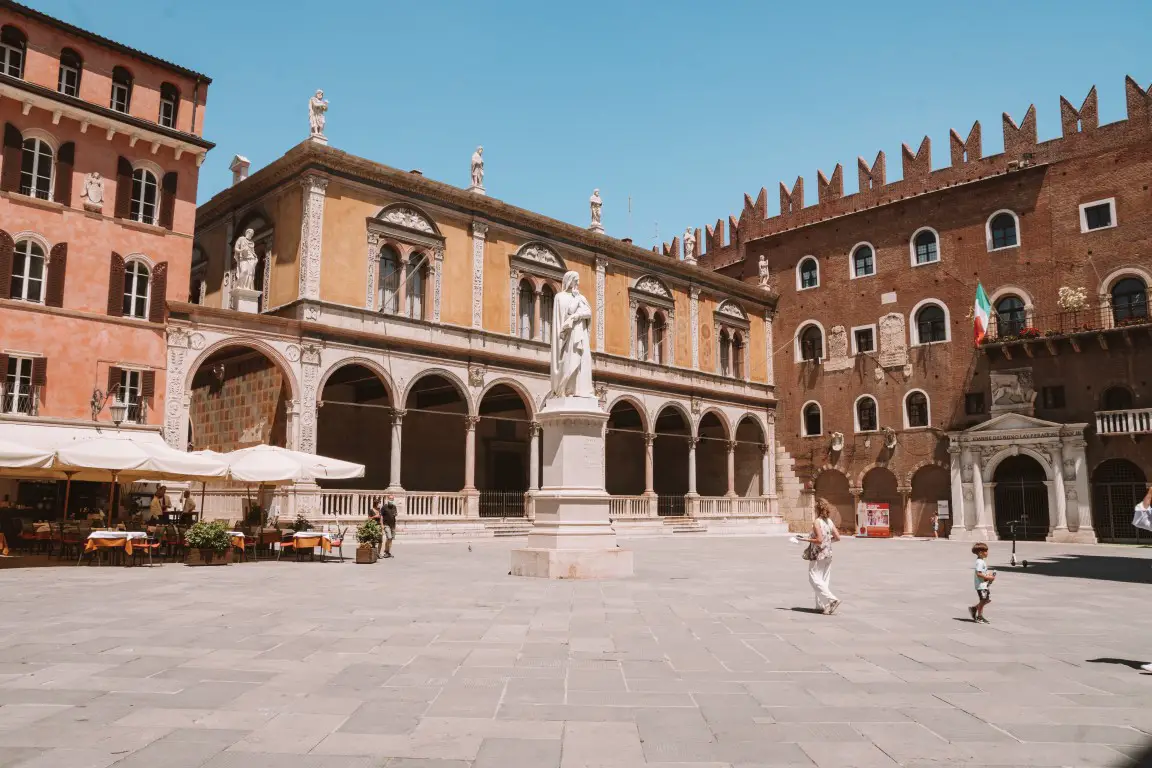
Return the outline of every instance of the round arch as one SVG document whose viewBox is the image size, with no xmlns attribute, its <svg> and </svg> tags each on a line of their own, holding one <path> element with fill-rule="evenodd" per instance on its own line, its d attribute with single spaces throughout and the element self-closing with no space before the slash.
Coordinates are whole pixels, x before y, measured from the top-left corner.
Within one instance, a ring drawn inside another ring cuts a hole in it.
<svg viewBox="0 0 1152 768">
<path fill-rule="evenodd" d="M 438 367 L 422 370 L 409 381 L 403 393 L 403 397 L 397 401 L 406 405 L 419 382 L 431 376 L 438 376 L 446 380 L 457 390 L 465 405 L 469 415 L 476 415 L 475 405 L 468 389 L 458 376 L 447 369 Z"/>
<path fill-rule="evenodd" d="M 1125 278 L 1137 278 L 1141 280 L 1150 288 L 1152 288 L 1152 274 L 1145 269 L 1134 265 L 1119 268 L 1114 270 L 1105 277 L 1101 282 L 1098 292 L 1101 297 L 1109 296 L 1116 283 Z"/>
<path fill-rule="evenodd" d="M 295 376 L 291 363 L 276 349 L 262 340 L 252 337 L 233 337 L 214 342 L 202 350 L 189 366 L 188 372 L 185 376 L 184 391 L 190 391 L 196 373 L 205 361 L 215 353 L 230 347 L 247 347 L 262 353 L 278 366 L 289 384 L 292 400 L 299 400 L 301 396 L 299 384 Z"/>
<path fill-rule="evenodd" d="M 930 536 L 934 534 L 932 523 L 933 516 L 938 515 L 940 501 L 950 501 L 950 507 L 954 508 L 951 497 L 950 470 L 937 461 L 925 461 L 917 465 L 908 475 L 907 485 L 910 489 L 912 533 L 919 536 Z M 952 520 L 938 521 L 938 530 L 946 535 L 952 524 Z"/>
<path fill-rule="evenodd" d="M 923 346 L 934 343 L 946 343 L 952 341 L 951 320 L 949 308 L 943 300 L 932 297 L 928 297 L 916 303 L 909 314 L 909 326 L 910 336 L 914 340 L 911 346 Z M 941 309 L 944 315 L 944 325 L 945 337 L 942 342 L 927 342 L 921 340 L 919 330 L 917 317 L 921 310 L 930 305 L 936 305 Z"/>
<path fill-rule="evenodd" d="M 657 497 L 657 513 L 662 516 L 682 516 L 686 514 L 685 497 L 689 490 L 689 451 L 692 439 L 696 436 L 693 432 L 693 421 L 687 408 L 677 401 L 665 401 L 654 410 L 655 417 L 651 419 L 651 431 L 655 436 L 652 452 L 653 460 L 653 490 Z M 699 447 L 697 447 L 697 479 L 701 476 Z"/>
<path fill-rule="evenodd" d="M 689 410 L 684 404 L 674 400 L 661 402 L 654 410 L 649 423 L 652 425 L 652 431 L 656 431 L 658 421 L 665 410 L 671 409 L 676 411 L 680 415 L 687 427 L 690 436 L 696 437 L 695 423 L 690 414 Z"/>
<path fill-rule="evenodd" d="M 642 423 L 642 428 L 645 433 L 650 432 L 651 419 L 649 414 L 639 399 L 632 395 L 628 394 L 622 394 L 613 399 L 608 405 L 607 412 L 610 414 L 617 405 L 625 402 L 631 405 L 639 415 Z"/>
<path fill-rule="evenodd" d="M 826 358 L 828 339 L 828 335 L 826 330 L 820 321 L 813 318 L 801 321 L 797 326 L 794 336 L 793 344 L 794 350 L 794 362 L 799 363 L 804 362 L 801 345 L 801 336 L 806 329 L 813 326 L 819 329 L 821 337 L 821 354 L 818 356 L 822 359 Z"/>
<path fill-rule="evenodd" d="M 815 499 L 825 498 L 831 508 L 830 518 L 839 530 L 854 530 L 856 526 L 856 513 L 848 476 L 841 470 L 835 467 L 826 466 L 816 473 L 813 482 L 813 490 Z"/>
<path fill-rule="evenodd" d="M 716 407 L 707 407 L 702 412 L 694 427 L 694 434 L 699 435 L 700 431 L 700 424 L 706 416 L 710 414 L 715 415 L 723 429 L 725 439 L 729 440 L 733 439 L 734 432 L 732 426 L 724 412 L 720 409 Z"/>
<path fill-rule="evenodd" d="M 993 504 L 992 514 L 998 538 L 1044 541 L 1052 528 L 1051 513 L 1056 501 L 1052 494 L 1052 469 L 1047 460 L 1035 451 L 1021 448 L 1017 451 L 1002 451 L 990 461 Z"/>
<path fill-rule="evenodd" d="M 864 504 L 887 504 L 891 535 L 911 535 L 912 531 L 906 529 L 906 524 L 902 497 L 899 491 L 899 482 L 894 472 L 885 465 L 873 465 L 860 476 L 861 500 Z"/>
<path fill-rule="evenodd" d="M 477 415 L 484 398 L 495 386 L 506 386 L 515 391 L 520 397 L 523 402 L 527 416 L 530 421 L 535 419 L 536 410 L 535 405 L 535 399 L 522 383 L 509 377 L 499 377 L 486 383 L 476 397 L 476 406 L 477 412 L 472 415 Z"/>
<path fill-rule="evenodd" d="M 910 263 L 912 267 L 923 266 L 942 262 L 942 245 L 940 236 L 937 230 L 930 226 L 922 226 L 913 232 L 909 240 Z M 917 257 L 917 244 L 916 242 L 920 235 L 925 233 L 931 233 L 933 237 L 936 248 L 936 259 L 924 262 L 918 262 Z"/>
<path fill-rule="evenodd" d="M 994 212 L 987 217 L 985 225 L 986 235 L 986 244 L 988 252 L 1002 250 L 1020 247 L 1022 242 L 1022 235 L 1018 213 L 1010 209 L 1001 209 Z M 992 222 L 1002 214 L 1006 214 L 1013 218 L 1015 234 L 1015 243 L 1009 245 L 995 246 L 992 231 Z"/>
<path fill-rule="evenodd" d="M 797 263 L 795 270 L 796 291 L 800 291 L 814 289 L 820 287 L 820 266 L 819 261 L 814 255 L 804 255 Z M 810 262 L 815 266 L 815 272 L 816 280 L 813 285 L 807 286 L 803 286 L 803 278 L 804 266 Z"/>
<path fill-rule="evenodd" d="M 902 421 L 904 430 L 921 429 L 929 429 L 932 423 L 931 416 L 931 398 L 925 390 L 920 388 L 914 388 L 906 392 L 901 401 Z M 922 425 L 912 426 L 909 411 L 909 398 L 915 394 L 919 394 L 923 396 L 925 401 L 925 424 Z"/>
<path fill-rule="evenodd" d="M 738 418 L 733 434 L 736 442 L 734 460 L 734 492 L 741 497 L 766 496 L 768 484 L 765 475 L 765 465 L 764 448 L 767 442 L 765 429 L 753 413 L 745 413 Z"/>
<path fill-rule="evenodd" d="M 1140 466 L 1127 458 L 1114 457 L 1099 462 L 1091 473 L 1092 512 L 1093 524 L 1100 541 L 1118 543 L 1146 543 L 1152 539 L 1152 534 L 1132 525 L 1132 511 L 1147 490 L 1146 474 Z"/>
<path fill-rule="evenodd" d="M 339 360 L 333 364 L 322 374 L 317 387 L 317 401 L 320 401 L 323 391 L 331 377 L 341 369 L 348 366 L 356 365 L 366 368 L 378 377 L 385 388 L 390 398 L 395 398 L 396 387 L 390 375 L 384 367 L 378 363 L 365 357 L 353 356 Z"/>
<path fill-rule="evenodd" d="M 739 440 L 739 435 L 743 426 L 748 423 L 754 426 L 762 443 L 767 442 L 767 431 L 764 424 L 757 415 L 750 412 L 745 412 L 739 416 L 736 422 L 736 433 Z"/>
<path fill-rule="evenodd" d="M 865 241 L 861 241 L 852 246 L 848 253 L 848 259 L 849 279 L 852 280 L 878 275 L 878 262 L 877 251 L 875 247 L 871 242 Z M 862 248 L 866 248 L 872 253 L 872 268 L 869 273 L 857 275 L 855 267 L 856 255 Z"/>
<path fill-rule="evenodd" d="M 1026 455 L 1037 461 L 1043 470 L 1047 481 L 1054 480 L 1053 468 L 1049 462 L 1048 457 L 1037 451 L 1026 446 L 1014 446 L 1010 448 L 1003 449 L 982 465 L 983 481 L 987 483 L 993 482 L 995 472 L 1003 461 L 1010 457 L 1018 455 Z"/>
</svg>

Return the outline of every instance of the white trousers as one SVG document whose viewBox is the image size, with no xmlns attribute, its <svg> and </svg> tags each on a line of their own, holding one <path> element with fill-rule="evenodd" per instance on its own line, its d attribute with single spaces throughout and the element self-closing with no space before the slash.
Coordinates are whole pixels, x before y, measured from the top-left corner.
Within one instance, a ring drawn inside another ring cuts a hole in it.
<svg viewBox="0 0 1152 768">
<path fill-rule="evenodd" d="M 830 588 L 830 578 L 832 558 L 828 557 L 822 560 L 814 560 L 809 562 L 809 580 L 815 594 L 817 608 L 822 611 L 836 599 Z"/>
</svg>

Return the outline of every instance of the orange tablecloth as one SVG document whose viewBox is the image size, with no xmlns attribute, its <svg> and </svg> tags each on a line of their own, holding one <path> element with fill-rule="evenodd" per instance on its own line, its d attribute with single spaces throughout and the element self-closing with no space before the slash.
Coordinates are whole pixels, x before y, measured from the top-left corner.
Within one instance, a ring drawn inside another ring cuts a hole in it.
<svg viewBox="0 0 1152 768">
<path fill-rule="evenodd" d="M 232 546 L 243 551 L 245 550 L 245 538 L 243 533 L 237 532 L 230 532 Z"/>
<path fill-rule="evenodd" d="M 135 538 L 143 539 L 147 536 L 141 533 L 130 535 L 126 532 L 114 532 L 118 534 L 113 536 L 106 535 L 113 532 L 105 532 L 105 535 L 98 536 L 94 533 L 90 535 L 85 544 L 85 552 L 89 553 L 94 551 L 98 548 L 123 548 L 126 554 L 130 556 L 134 553 L 132 541 Z"/>
<path fill-rule="evenodd" d="M 294 546 L 298 549 L 302 549 L 313 548 L 319 546 L 326 552 L 330 552 L 332 547 L 332 543 L 330 538 L 320 533 L 314 534 L 310 533 L 297 533 L 294 537 Z"/>
<path fill-rule="evenodd" d="M 9 555 L 9 548 L 6 537 L 3 533 L 0 533 L 0 555 L 7 556 Z"/>
</svg>

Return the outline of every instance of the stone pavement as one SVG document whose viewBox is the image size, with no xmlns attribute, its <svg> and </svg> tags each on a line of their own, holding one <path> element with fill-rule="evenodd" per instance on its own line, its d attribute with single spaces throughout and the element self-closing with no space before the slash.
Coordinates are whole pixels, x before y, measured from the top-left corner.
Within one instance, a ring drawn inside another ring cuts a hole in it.
<svg viewBox="0 0 1152 768">
<path fill-rule="evenodd" d="M 1001 570 L 987 627 L 970 623 L 965 608 L 974 599 L 968 546 L 944 541 L 847 541 L 837 546 L 832 586 L 844 602 L 837 616 L 816 616 L 798 546 L 782 539 L 684 537 L 626 542 L 636 553 L 636 578 L 617 583 L 542 582 L 506 576 L 513 542 L 397 544 L 398 558 L 371 566 L 283 562 L 212 568 L 45 568 L 0 570 L 0 766 L 219 768 L 509 768 L 795 766 L 1127 766 L 1152 738 L 1152 678 L 1128 663 L 1152 659 L 1152 550 L 1024 544 L 1024 556 L 1044 561 L 1025 570 L 1007 568 L 1008 545 L 993 544 L 992 563 Z"/>
</svg>

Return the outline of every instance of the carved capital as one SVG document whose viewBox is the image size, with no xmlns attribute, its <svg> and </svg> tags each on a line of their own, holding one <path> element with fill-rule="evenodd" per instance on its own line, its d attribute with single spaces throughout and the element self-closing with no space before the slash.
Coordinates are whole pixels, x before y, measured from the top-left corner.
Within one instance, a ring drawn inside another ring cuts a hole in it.
<svg viewBox="0 0 1152 768">
<path fill-rule="evenodd" d="M 542 428 L 541 423 L 536 421 L 529 422 L 529 434 L 530 438 L 534 438 L 538 437 L 541 432 Z"/>
<path fill-rule="evenodd" d="M 486 223 L 477 221 L 472 223 L 471 230 L 473 236 L 481 237 L 485 237 L 490 226 Z"/>
<path fill-rule="evenodd" d="M 402 424 L 403 419 L 407 413 L 407 409 L 392 409 L 392 420 L 394 425 L 399 426 Z"/>
<path fill-rule="evenodd" d="M 738 442 L 734 440 L 730 440 L 726 442 L 727 451 L 730 453 L 734 453 L 738 445 Z"/>
<path fill-rule="evenodd" d="M 474 431 L 481 418 L 480 416 L 471 415 L 467 415 L 465 418 L 465 425 L 467 431 Z"/>
<path fill-rule="evenodd" d="M 655 433 L 644 433 L 644 440 L 647 447 L 651 447 L 654 443 L 657 436 Z"/>
</svg>

